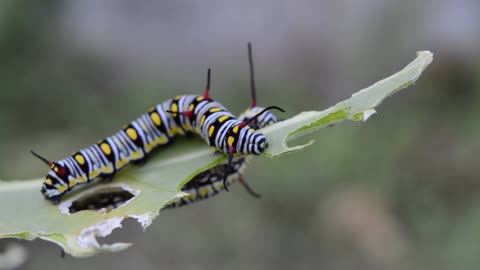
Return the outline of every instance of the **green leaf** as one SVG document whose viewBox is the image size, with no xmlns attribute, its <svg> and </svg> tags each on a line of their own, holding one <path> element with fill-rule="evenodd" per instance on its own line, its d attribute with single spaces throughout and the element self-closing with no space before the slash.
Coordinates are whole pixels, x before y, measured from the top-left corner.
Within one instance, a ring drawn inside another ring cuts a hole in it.
<svg viewBox="0 0 480 270">
<path fill-rule="evenodd" d="M 129 243 L 98 244 L 96 237 L 109 235 L 113 229 L 120 227 L 123 220 L 129 217 L 137 219 L 144 228 L 150 225 L 163 206 L 185 195 L 180 189 L 191 178 L 202 171 L 224 162 L 225 158 L 208 147 L 199 139 L 190 140 L 180 139 L 173 145 L 155 153 L 144 167 L 131 166 L 119 172 L 112 183 L 104 184 L 90 184 L 73 191 L 63 198 L 61 204 L 56 206 L 44 200 L 40 190 L 43 179 L 7 181 L 0 181 L 0 238 L 18 238 L 30 240 L 38 238 L 53 242 L 63 247 L 65 252 L 77 257 L 89 256 L 105 251 L 118 251 L 129 247 Z M 303 112 L 294 117 L 265 128 L 262 132 L 266 135 L 269 145 L 264 155 L 272 157 L 299 150 L 313 143 L 312 141 L 304 145 L 288 146 L 287 141 L 300 137 L 326 126 L 347 119 L 358 121 L 365 121 L 375 112 L 374 108 L 386 97 L 415 82 L 423 71 L 431 62 L 433 58 L 429 51 L 418 52 L 417 58 L 403 69 L 395 74 L 371 86 L 356 93 L 350 98 L 322 111 Z M 127 190 L 135 196 L 121 206 L 110 211 L 80 211 L 71 215 L 68 210 L 72 202 L 83 196 L 113 190 Z"/>
<path fill-rule="evenodd" d="M 315 111 L 303 112 L 294 117 L 266 128 L 262 131 L 266 135 L 269 142 L 269 147 L 264 154 L 269 157 L 274 157 L 303 148 L 314 142 L 312 141 L 304 145 L 289 147 L 287 144 L 288 141 L 315 131 L 323 127 L 337 123 L 346 119 L 357 121 L 366 121 L 372 114 L 376 113 L 374 108 L 382 102 L 385 98 L 415 82 L 421 74 L 424 69 L 430 64 L 433 59 L 432 53 L 428 51 L 421 51 L 417 53 L 417 58 L 400 71 L 376 83 L 369 87 L 359 91 L 352 95 L 352 97 L 337 104 L 323 111 Z"/>
</svg>

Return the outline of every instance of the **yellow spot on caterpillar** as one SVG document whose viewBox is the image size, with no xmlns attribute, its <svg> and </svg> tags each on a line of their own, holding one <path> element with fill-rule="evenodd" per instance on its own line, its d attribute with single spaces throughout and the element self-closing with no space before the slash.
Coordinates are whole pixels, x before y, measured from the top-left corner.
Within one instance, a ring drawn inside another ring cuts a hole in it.
<svg viewBox="0 0 480 270">
<path fill-rule="evenodd" d="M 161 125 L 161 121 L 160 117 L 158 113 L 155 112 L 150 115 L 151 119 L 156 126 L 160 126 Z"/>
<path fill-rule="evenodd" d="M 136 160 L 137 159 L 141 158 L 141 152 L 137 150 L 137 151 L 131 153 L 130 155 L 130 159 Z"/>
<path fill-rule="evenodd" d="M 183 124 L 183 129 L 187 131 L 190 131 L 191 129 L 191 127 L 186 123 Z"/>
<path fill-rule="evenodd" d="M 81 176 L 76 180 L 80 183 L 84 183 L 88 181 L 87 180 L 85 177 Z"/>
<path fill-rule="evenodd" d="M 75 154 L 75 159 L 80 165 L 84 165 L 85 164 L 85 160 L 83 156 L 81 154 L 77 154 L 76 156 Z"/>
<path fill-rule="evenodd" d="M 213 133 L 215 129 L 213 125 L 211 126 L 210 127 L 208 132 L 208 136 L 211 137 L 212 137 Z"/>
<path fill-rule="evenodd" d="M 199 195 L 202 197 L 206 196 L 209 192 L 209 188 L 207 187 L 203 187 L 199 189 Z"/>
<path fill-rule="evenodd" d="M 57 189 L 60 193 L 63 193 L 66 189 L 66 187 L 64 186 L 59 185 L 58 184 Z"/>
<path fill-rule="evenodd" d="M 253 129 L 248 130 L 251 132 L 249 133 L 254 133 L 256 131 Z"/>
<path fill-rule="evenodd" d="M 151 152 L 152 149 L 154 149 L 152 148 L 156 146 L 156 141 L 150 141 L 152 142 L 148 142 L 145 146 L 145 149 L 147 153 Z"/>
<path fill-rule="evenodd" d="M 58 173 L 59 169 L 57 168 L 59 167 L 53 166 L 53 169 L 55 173 Z"/>
<path fill-rule="evenodd" d="M 89 177 L 91 178 L 89 179 L 92 179 L 98 176 L 99 174 L 98 170 L 97 169 L 93 169 L 90 173 Z M 81 181 L 82 183 L 81 178 L 78 179 L 80 183 Z"/>
<path fill-rule="evenodd" d="M 104 142 L 104 143 L 101 144 L 100 147 L 105 155 L 110 155 L 111 153 L 111 149 L 109 145 L 109 144 Z"/>
<path fill-rule="evenodd" d="M 190 193 L 192 194 L 189 194 L 185 197 L 188 199 L 195 199 L 196 198 L 196 194 L 194 193 Z"/>
<path fill-rule="evenodd" d="M 235 133 L 238 133 L 239 127 L 238 125 L 234 127 L 232 131 Z"/>
<path fill-rule="evenodd" d="M 133 141 L 137 140 L 138 136 L 136 130 L 133 128 L 128 128 L 126 131 L 127 134 L 129 138 L 133 140 Z"/>
<path fill-rule="evenodd" d="M 76 182 L 76 179 L 75 178 L 71 178 L 69 181 L 69 187 L 71 187 L 75 186 Z"/>
<path fill-rule="evenodd" d="M 175 134 L 182 134 L 182 131 L 179 127 L 175 126 L 171 128 L 172 135 L 169 136 L 173 136 Z"/>
<path fill-rule="evenodd" d="M 99 175 L 99 171 L 96 169 L 95 169 L 91 171 L 89 175 L 89 178 L 92 179 L 98 176 Z M 80 180 L 83 178 L 78 179 Z M 81 180 L 80 182 L 82 182 Z"/>
<path fill-rule="evenodd" d="M 56 167 L 54 163 L 53 162 L 50 166 L 51 169 L 54 169 Z"/>
<path fill-rule="evenodd" d="M 215 107 L 209 110 L 211 113 L 221 111 L 221 108 L 217 107 Z"/>
<path fill-rule="evenodd" d="M 113 167 L 109 166 L 102 166 L 101 170 L 103 174 L 104 173 L 108 173 L 106 174 L 113 172 Z"/>
<path fill-rule="evenodd" d="M 45 184 L 52 185 L 52 183 L 51 179 L 48 178 L 47 177 L 44 181 Z"/>
<path fill-rule="evenodd" d="M 200 127 L 202 127 L 206 118 L 206 117 L 204 114 L 201 118 L 200 125 Z"/>
<path fill-rule="evenodd" d="M 229 145 L 233 145 L 234 141 L 235 140 L 233 136 L 229 136 L 227 140 L 227 142 Z"/>
<path fill-rule="evenodd" d="M 194 104 L 190 104 L 188 110 L 193 111 L 194 109 Z"/>
<path fill-rule="evenodd" d="M 218 182 L 214 184 L 215 189 L 220 190 L 224 188 L 223 182 L 218 181 Z"/>
<path fill-rule="evenodd" d="M 156 140 L 158 144 L 165 144 L 167 142 L 167 138 L 165 137 L 158 137 Z"/>
<path fill-rule="evenodd" d="M 177 95 L 177 96 L 173 99 L 178 100 L 182 97 L 181 95 Z"/>
<path fill-rule="evenodd" d="M 218 118 L 218 122 L 222 123 L 223 122 L 230 117 L 228 115 L 224 115 Z"/>
<path fill-rule="evenodd" d="M 178 110 L 177 104 L 176 103 L 172 103 L 171 106 L 170 110 L 173 112 L 177 112 Z"/>
<path fill-rule="evenodd" d="M 121 158 L 121 159 L 116 162 L 116 165 L 117 169 L 122 167 L 127 163 L 127 159 L 124 157 Z"/>
<path fill-rule="evenodd" d="M 198 101 L 200 101 L 204 100 L 204 97 L 203 96 L 199 96 L 195 99 Z"/>
</svg>

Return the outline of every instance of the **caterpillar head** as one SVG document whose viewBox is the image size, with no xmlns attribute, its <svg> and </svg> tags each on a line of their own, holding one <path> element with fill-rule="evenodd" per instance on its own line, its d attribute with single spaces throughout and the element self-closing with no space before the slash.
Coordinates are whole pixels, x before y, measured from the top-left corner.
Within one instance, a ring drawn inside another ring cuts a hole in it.
<svg viewBox="0 0 480 270">
<path fill-rule="evenodd" d="M 259 154 L 263 153 L 268 145 L 266 138 L 262 133 L 255 131 L 254 127 L 258 126 L 258 123 L 263 124 L 271 121 L 275 122 L 276 120 L 275 116 L 271 114 L 265 118 L 259 119 L 263 115 L 270 111 L 268 110 L 275 109 L 284 112 L 284 110 L 276 106 L 271 106 L 262 109 L 259 107 L 253 107 L 261 109 L 251 117 L 243 116 L 244 120 L 239 121 L 231 126 L 227 132 L 225 137 L 226 153 L 228 153 L 230 158 L 234 153 L 259 155 Z M 258 120 L 257 124 L 251 125 L 251 124 Z M 267 117 L 274 117 L 272 119 Z"/>
<path fill-rule="evenodd" d="M 41 156 L 32 151 L 31 151 L 34 156 L 45 162 L 50 169 L 47 175 L 45 176 L 41 190 L 42 194 L 46 197 L 44 198 L 50 200 L 53 204 L 58 204 L 60 196 L 66 192 L 69 188 L 68 183 L 68 177 L 70 174 L 68 167 L 64 165 L 62 161 L 57 162 L 53 162 L 49 161 Z"/>
<path fill-rule="evenodd" d="M 243 155 L 253 154 L 254 155 L 259 155 L 264 152 L 267 145 L 267 141 L 265 136 L 261 133 L 255 130 L 248 125 L 247 125 L 245 121 L 240 121 L 236 120 L 234 125 L 232 125 L 226 134 L 225 141 L 225 146 L 224 151 L 230 155 L 235 153 Z"/>
</svg>

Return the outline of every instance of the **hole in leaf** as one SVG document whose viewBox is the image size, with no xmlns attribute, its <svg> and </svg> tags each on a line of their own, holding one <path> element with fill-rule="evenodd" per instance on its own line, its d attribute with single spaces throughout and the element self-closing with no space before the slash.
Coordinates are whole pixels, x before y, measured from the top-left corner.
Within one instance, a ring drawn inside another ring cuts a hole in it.
<svg viewBox="0 0 480 270">
<path fill-rule="evenodd" d="M 106 236 L 102 237 L 95 237 L 100 246 L 105 245 L 110 245 L 113 243 L 117 243 L 121 242 L 128 243 L 134 242 L 138 239 L 138 234 L 144 232 L 143 228 L 136 219 L 132 218 L 125 218 L 121 223 L 121 228 L 114 229 L 111 233 Z"/>
<path fill-rule="evenodd" d="M 85 210 L 104 211 L 107 213 L 114 209 L 126 204 L 130 200 L 137 195 L 129 190 L 123 187 L 119 186 L 112 186 L 104 188 L 95 190 L 95 192 L 90 192 L 83 194 L 69 202 L 68 211 L 71 214 L 81 211 Z"/>
</svg>

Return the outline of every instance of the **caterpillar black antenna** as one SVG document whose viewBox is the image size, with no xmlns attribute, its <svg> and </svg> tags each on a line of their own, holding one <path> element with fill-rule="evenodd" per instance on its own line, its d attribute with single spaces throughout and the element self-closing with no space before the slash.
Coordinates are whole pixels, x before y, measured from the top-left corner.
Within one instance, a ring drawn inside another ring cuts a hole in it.
<svg viewBox="0 0 480 270">
<path fill-rule="evenodd" d="M 252 108 L 256 106 L 256 100 L 257 102 L 256 93 L 256 87 L 254 75 L 254 68 L 252 52 L 252 47 L 250 42 L 248 42 L 248 46 L 247 44 L 248 50 L 249 68 L 250 72 L 250 76 L 251 96 L 251 103 L 250 107 Z"/>
<path fill-rule="evenodd" d="M 242 122 L 240 125 L 240 127 L 242 127 L 249 124 L 250 123 L 254 121 L 260 116 L 267 111 L 271 110 L 272 109 L 278 110 L 282 112 L 286 112 L 283 109 L 277 106 L 270 106 L 265 108 L 254 116 L 246 121 Z"/>
<path fill-rule="evenodd" d="M 208 68 L 207 73 L 207 81 L 205 90 L 203 95 L 204 99 L 209 99 L 209 95 L 211 79 L 211 68 Z M 178 112 L 169 110 L 165 110 L 165 111 L 174 115 L 177 114 L 183 115 L 188 118 L 191 119 L 192 119 L 193 115 L 193 111 L 188 111 Z"/>
<path fill-rule="evenodd" d="M 249 41 L 247 45 L 248 49 L 248 53 L 250 74 L 250 82 L 252 99 L 251 100 L 251 108 L 256 107 L 256 90 L 254 74 L 254 69 L 252 51 L 252 47 Z M 225 170 L 223 182 L 225 190 L 229 192 L 229 190 L 226 184 L 228 174 L 232 168 L 231 165 L 233 158 L 233 154 L 234 150 L 232 145 L 228 145 L 228 162 Z M 264 113 L 269 110 L 274 109 L 278 110 L 282 112 L 286 112 L 283 109 L 277 106 L 270 106 L 265 108 L 254 116 L 246 121 L 239 124 L 240 129 L 241 128 L 256 120 L 260 116 Z M 251 194 L 255 197 L 259 197 L 259 194 L 253 191 L 249 185 L 242 179 L 242 184 L 247 190 Z M 226 138 L 227 139 L 230 132 L 228 132 Z"/>
<path fill-rule="evenodd" d="M 40 155 L 36 153 L 32 150 L 30 152 L 36 157 L 42 161 L 50 167 L 51 167 L 53 163 Z"/>
<path fill-rule="evenodd" d="M 209 95 L 211 79 L 211 68 L 208 68 L 207 75 L 207 81 L 205 90 L 203 96 L 205 99 L 209 99 Z"/>
<path fill-rule="evenodd" d="M 243 177 L 244 176 L 240 175 L 239 180 L 239 181 L 241 184 L 246 190 L 250 195 L 256 198 L 261 198 L 261 194 L 258 193 L 253 190 L 253 189 L 247 182 Z"/>
<path fill-rule="evenodd" d="M 229 190 L 227 186 L 227 178 L 232 168 L 232 163 L 234 151 L 234 149 L 233 145 L 228 145 L 228 162 L 225 168 L 224 176 L 223 180 L 223 184 L 226 191 L 230 191 Z"/>
</svg>

